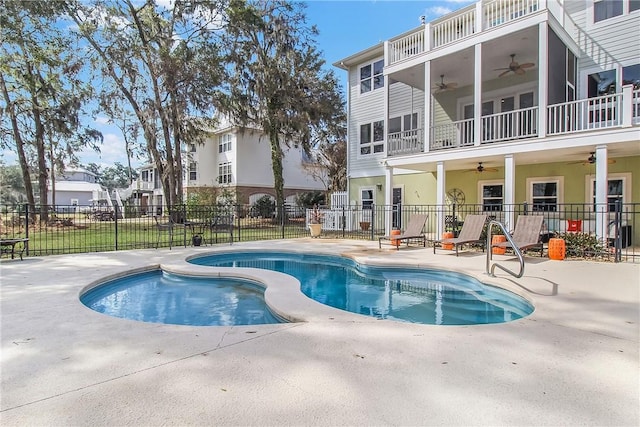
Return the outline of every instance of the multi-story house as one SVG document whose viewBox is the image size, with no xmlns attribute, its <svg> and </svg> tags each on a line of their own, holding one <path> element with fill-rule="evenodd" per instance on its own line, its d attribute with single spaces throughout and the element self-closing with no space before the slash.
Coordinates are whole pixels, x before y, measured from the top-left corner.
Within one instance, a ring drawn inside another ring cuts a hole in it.
<svg viewBox="0 0 640 427">
<path fill-rule="evenodd" d="M 239 204 L 252 204 L 264 195 L 275 198 L 274 181 L 271 159 L 271 149 L 269 139 L 258 129 L 238 127 L 225 123 L 217 127 L 210 135 L 203 144 L 188 144 L 188 151 L 185 184 L 188 192 L 196 189 L 223 188 L 232 193 Z M 304 192 L 325 190 L 325 174 L 322 169 L 308 157 L 300 145 L 291 143 L 290 149 L 285 148 L 283 162 L 284 195 L 286 204 L 294 206 L 296 195 Z"/>
<path fill-rule="evenodd" d="M 338 61 L 333 65 L 348 71 L 348 155 L 349 199 L 359 205 L 446 205 L 448 195 L 485 211 L 500 212 L 503 206 L 527 203 L 532 209 L 546 213 L 550 230 L 563 231 L 560 204 L 576 203 L 593 210 L 591 231 L 606 236 L 613 201 L 640 202 L 640 23 L 640 0 L 482 0 Z M 500 219 L 513 229 L 515 211 L 505 209 Z M 440 233 L 445 225 L 444 212 L 438 212 L 434 233 Z M 398 225 L 396 215 L 384 217 L 386 231 Z"/>
<path fill-rule="evenodd" d="M 208 138 L 201 144 L 187 144 L 183 182 L 185 196 L 194 191 L 216 191 L 220 195 L 223 188 L 234 196 L 237 203 L 252 204 L 265 195 L 275 199 L 270 145 L 268 139 L 258 130 L 223 124 L 211 132 Z M 325 190 L 325 172 L 315 163 L 310 160 L 300 145 L 291 144 L 290 148 L 286 149 L 283 161 L 284 195 L 288 205 L 294 206 L 297 195 L 304 192 Z M 136 203 L 145 213 L 151 205 L 156 213 L 161 213 L 165 203 L 161 183 L 155 167 L 151 165 L 146 165 L 140 169 L 139 179 L 133 185 Z"/>
</svg>

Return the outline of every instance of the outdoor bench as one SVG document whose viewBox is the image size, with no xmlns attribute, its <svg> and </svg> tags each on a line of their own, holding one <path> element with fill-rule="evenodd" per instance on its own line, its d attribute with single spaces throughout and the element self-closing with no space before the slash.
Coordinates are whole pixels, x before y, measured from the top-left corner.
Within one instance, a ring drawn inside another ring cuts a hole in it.
<svg viewBox="0 0 640 427">
<path fill-rule="evenodd" d="M 22 242 L 22 247 L 18 254 L 21 260 L 23 259 L 23 253 L 26 247 L 26 243 L 28 242 L 29 238 L 13 238 L 11 239 L 0 239 L 0 246 L 1 254 L 10 254 L 12 259 L 14 259 L 16 252 L 16 245 Z"/>
</svg>

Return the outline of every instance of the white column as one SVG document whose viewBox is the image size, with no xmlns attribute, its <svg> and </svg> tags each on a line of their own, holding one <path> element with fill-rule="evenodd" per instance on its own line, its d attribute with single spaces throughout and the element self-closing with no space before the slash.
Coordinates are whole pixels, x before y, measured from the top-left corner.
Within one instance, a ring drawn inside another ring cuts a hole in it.
<svg viewBox="0 0 640 427">
<path fill-rule="evenodd" d="M 474 63 L 474 146 L 480 146 L 481 143 L 482 127 L 482 71 L 481 73 L 482 65 L 482 44 L 475 44 Z"/>
<path fill-rule="evenodd" d="M 608 169 L 607 146 L 597 146 L 595 153 L 596 158 L 595 167 L 595 173 L 596 177 L 595 184 L 596 220 L 596 234 L 598 238 L 606 239 L 608 230 L 608 217 L 607 213 L 608 189 Z"/>
<path fill-rule="evenodd" d="M 426 61 L 425 64 L 424 83 L 425 87 L 424 96 L 424 106 L 423 129 L 424 152 L 429 152 L 430 148 L 430 140 L 431 134 L 430 130 L 431 126 L 431 85 L 432 87 L 431 78 L 431 72 L 430 61 Z"/>
<path fill-rule="evenodd" d="M 503 197 L 504 204 L 507 210 L 505 217 L 505 225 L 508 230 L 513 230 L 515 227 L 515 211 L 514 207 L 515 201 L 515 162 L 512 154 L 504 156 L 504 199 Z"/>
<path fill-rule="evenodd" d="M 444 162 L 438 162 L 436 168 L 437 179 L 436 186 L 436 194 L 437 216 L 437 223 L 436 238 L 440 238 L 445 230 L 445 214 L 444 207 L 445 209 L 446 185 L 446 174 Z"/>
<path fill-rule="evenodd" d="M 632 127 L 633 113 L 634 109 L 636 106 L 633 102 L 633 85 L 629 84 L 622 87 L 622 106 L 621 104 L 622 112 L 622 127 Z"/>
<path fill-rule="evenodd" d="M 385 214 L 385 235 L 389 236 L 392 228 L 392 213 L 391 206 L 393 202 L 393 167 L 389 166 L 385 164 L 385 204 L 388 210 Z"/>
<path fill-rule="evenodd" d="M 547 47 L 548 43 L 548 25 L 546 21 L 539 23 L 538 30 L 538 83 L 538 114 L 537 129 L 539 138 L 544 138 L 546 134 L 547 107 L 548 103 L 548 59 L 547 57 L 548 51 Z"/>
</svg>

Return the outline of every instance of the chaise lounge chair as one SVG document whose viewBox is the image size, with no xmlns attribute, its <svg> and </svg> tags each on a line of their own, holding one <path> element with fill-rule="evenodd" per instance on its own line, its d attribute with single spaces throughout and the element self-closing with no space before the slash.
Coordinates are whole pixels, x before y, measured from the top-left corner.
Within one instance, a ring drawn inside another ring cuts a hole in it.
<svg viewBox="0 0 640 427">
<path fill-rule="evenodd" d="M 458 249 L 460 245 L 471 243 L 482 243 L 481 235 L 487 219 L 487 215 L 467 215 L 464 221 L 463 226 L 457 238 L 448 238 L 437 240 L 433 240 L 433 250 L 435 255 L 437 244 L 453 244 L 455 247 L 457 257 L 458 255 Z"/>
<path fill-rule="evenodd" d="M 426 237 L 423 231 L 427 218 L 428 214 L 413 214 L 410 219 L 404 232 L 397 235 L 383 236 L 379 237 L 379 247 L 380 249 L 383 241 L 389 241 L 389 244 L 394 244 L 399 251 L 401 241 L 405 241 L 408 247 L 410 241 L 422 241 L 423 247 L 426 247 Z"/>
<path fill-rule="evenodd" d="M 522 251 L 532 248 L 539 248 L 542 257 L 543 251 L 543 244 L 541 241 L 541 233 L 544 217 L 541 215 L 520 215 L 517 220 L 515 229 L 511 237 L 515 245 Z M 513 249 L 513 246 L 508 242 L 492 243 L 491 248 L 495 247 Z"/>
</svg>

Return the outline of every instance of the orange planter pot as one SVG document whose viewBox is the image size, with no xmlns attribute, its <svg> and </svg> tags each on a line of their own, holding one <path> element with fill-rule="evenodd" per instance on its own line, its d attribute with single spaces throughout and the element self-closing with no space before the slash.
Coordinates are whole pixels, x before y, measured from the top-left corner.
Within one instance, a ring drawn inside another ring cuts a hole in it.
<svg viewBox="0 0 640 427">
<path fill-rule="evenodd" d="M 389 240 L 391 241 L 391 245 L 398 247 L 400 246 L 400 240 L 396 239 L 394 239 L 393 237 Z M 395 230 L 391 230 L 390 234 L 391 236 L 400 235 L 401 233 L 401 231 L 397 229 L 393 229 Z"/>
<path fill-rule="evenodd" d="M 443 243 L 442 245 L 442 249 L 448 250 L 452 250 L 454 248 L 454 244 L 450 243 Z M 443 239 L 454 238 L 454 233 L 452 232 L 444 232 L 442 236 Z"/>
<path fill-rule="evenodd" d="M 550 238 L 548 245 L 548 255 L 551 260 L 565 260 L 566 250 L 565 240 L 560 238 Z"/>
<path fill-rule="evenodd" d="M 503 235 L 495 235 L 493 236 L 492 237 L 492 244 L 506 242 L 507 240 L 505 236 Z M 506 253 L 506 249 L 504 248 L 503 248 L 496 247 L 492 248 L 492 254 L 495 254 L 502 255 Z"/>
</svg>

